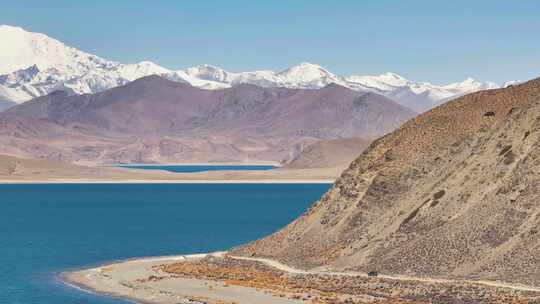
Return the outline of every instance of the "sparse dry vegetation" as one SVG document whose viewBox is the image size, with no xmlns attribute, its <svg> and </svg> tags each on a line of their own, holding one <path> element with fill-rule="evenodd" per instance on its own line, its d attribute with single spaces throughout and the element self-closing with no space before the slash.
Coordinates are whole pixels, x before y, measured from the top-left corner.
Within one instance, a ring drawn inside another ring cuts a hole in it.
<svg viewBox="0 0 540 304">
<path fill-rule="evenodd" d="M 277 296 L 308 300 L 312 303 L 347 304 L 360 303 L 427 303 L 447 304 L 454 303 L 492 303 L 509 304 L 528 303 L 540 295 L 529 292 L 522 292 L 505 289 L 490 288 L 485 286 L 465 283 L 461 284 L 427 283 L 399 281 L 377 278 L 306 274 L 288 274 L 257 262 L 224 258 L 208 258 L 195 262 L 184 262 L 161 266 L 159 270 L 178 276 L 203 279 L 221 282 L 225 284 L 249 287 L 267 291 Z"/>
</svg>

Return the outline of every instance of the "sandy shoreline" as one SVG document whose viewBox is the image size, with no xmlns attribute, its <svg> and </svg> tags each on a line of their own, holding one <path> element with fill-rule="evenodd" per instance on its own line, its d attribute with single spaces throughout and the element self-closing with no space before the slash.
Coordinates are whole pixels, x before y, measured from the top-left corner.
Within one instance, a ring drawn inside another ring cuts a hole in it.
<svg viewBox="0 0 540 304">
<path fill-rule="evenodd" d="M 101 167 L 129 166 L 135 166 L 133 167 L 142 166 L 273 166 L 278 168 L 283 166 L 281 163 L 272 161 L 254 161 L 252 162 L 197 162 L 189 163 L 191 162 L 179 163 L 109 163 L 76 163 L 82 165 L 87 165 Z"/>
<path fill-rule="evenodd" d="M 58 277 L 65 286 L 90 294 L 100 296 L 104 296 L 132 301 L 134 303 L 150 304 L 153 302 L 148 302 L 132 297 L 128 294 L 124 294 L 112 291 L 106 291 L 100 288 L 96 283 L 92 281 L 91 277 L 98 274 L 102 268 L 124 263 L 150 261 L 157 258 L 147 258 L 138 258 L 128 259 L 121 261 L 112 262 L 109 264 L 104 264 L 92 268 L 82 269 L 60 273 Z M 174 256 L 170 258 L 174 259 Z"/>
<path fill-rule="evenodd" d="M 151 304 L 204 303 L 229 303 L 248 304 L 261 303 L 270 304 L 305 303 L 305 301 L 291 299 L 253 288 L 230 285 L 210 280 L 186 278 L 168 275 L 158 270 L 159 266 L 172 263 L 199 260 L 208 256 L 222 257 L 226 252 L 216 252 L 212 253 L 131 259 L 82 270 L 62 273 L 59 276 L 66 286 L 94 294 L 125 299 L 138 303 Z"/>
<path fill-rule="evenodd" d="M 267 179 L 269 180 L 262 179 L 244 180 L 240 179 L 236 180 L 214 180 L 210 179 L 202 180 L 134 180 L 127 179 L 121 180 L 96 180 L 74 179 L 54 179 L 50 180 L 0 180 L 0 184 L 332 184 L 335 180 L 327 179 Z"/>
</svg>

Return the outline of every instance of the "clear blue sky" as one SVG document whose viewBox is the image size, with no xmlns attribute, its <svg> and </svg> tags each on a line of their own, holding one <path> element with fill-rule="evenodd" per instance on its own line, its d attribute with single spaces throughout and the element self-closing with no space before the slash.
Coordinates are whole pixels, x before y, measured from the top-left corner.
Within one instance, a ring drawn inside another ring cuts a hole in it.
<svg viewBox="0 0 540 304">
<path fill-rule="evenodd" d="M 503 1 L 465 0 L 443 1 L 433 0 L 321 1 L 269 0 L 231 1 L 146 0 L 85 0 L 1 0 L 0 24 L 18 25 L 32 31 L 42 32 L 83 50 L 106 58 L 123 62 L 150 60 L 167 67 L 177 69 L 204 63 L 214 64 L 232 71 L 237 71 L 267 68 L 277 70 L 305 61 L 320 64 L 337 74 L 372 74 L 393 71 L 415 80 L 428 80 L 438 84 L 461 80 L 467 76 L 500 82 L 509 79 L 529 79 L 540 75 L 540 0 Z"/>
</svg>

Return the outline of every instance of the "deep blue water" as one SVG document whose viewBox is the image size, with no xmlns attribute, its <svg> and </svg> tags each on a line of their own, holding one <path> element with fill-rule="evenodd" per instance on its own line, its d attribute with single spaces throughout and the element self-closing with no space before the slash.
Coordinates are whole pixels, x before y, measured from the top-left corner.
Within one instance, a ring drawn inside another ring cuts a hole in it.
<svg viewBox="0 0 540 304">
<path fill-rule="evenodd" d="M 232 171 L 245 170 L 269 170 L 277 168 L 276 166 L 266 165 L 119 165 L 118 167 L 126 168 L 139 169 L 163 170 L 172 172 L 187 173 L 191 173 L 196 172 L 234 170 Z"/>
<path fill-rule="evenodd" d="M 111 185 L 0 185 L 0 304 L 28 303 L 57 304 L 112 304 L 125 303 L 120 300 L 93 295 L 65 286 L 56 278 L 59 272 L 121 259 L 145 256 L 183 254 L 221 250 L 261 237 L 274 231 L 291 221 L 300 214 L 326 191 L 331 185 L 289 185 L 149 184 Z"/>
</svg>

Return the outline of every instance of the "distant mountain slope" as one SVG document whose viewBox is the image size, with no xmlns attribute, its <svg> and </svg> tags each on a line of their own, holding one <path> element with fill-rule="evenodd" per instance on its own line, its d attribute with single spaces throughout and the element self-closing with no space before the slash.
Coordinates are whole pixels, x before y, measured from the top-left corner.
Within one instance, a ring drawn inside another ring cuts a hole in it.
<svg viewBox="0 0 540 304">
<path fill-rule="evenodd" d="M 275 258 L 290 264 L 308 268 L 322 266 L 345 270 L 377 271 L 386 274 L 437 277 L 454 277 L 498 280 L 536 285 L 540 284 L 540 210 L 539 200 L 540 178 L 540 78 L 532 81 L 505 89 L 480 92 L 457 99 L 409 121 L 395 131 L 377 140 L 352 163 L 336 182 L 334 187 L 298 219 L 279 232 L 236 250 L 237 254 Z"/>
<path fill-rule="evenodd" d="M 361 93 L 333 84 L 317 90 L 277 88 L 264 88 L 252 85 L 242 85 L 220 90 L 205 90 L 155 76 L 148 76 L 122 86 L 91 95 L 71 95 L 58 91 L 11 108 L 0 114 L 0 151 L 8 154 L 32 157 L 101 162 L 163 162 L 225 160 L 266 160 L 285 161 L 295 157 L 304 146 L 323 139 L 359 136 L 372 139 L 391 131 L 417 114 L 385 97 L 372 93 Z"/>
<path fill-rule="evenodd" d="M 308 146 L 300 152 L 298 156 L 285 165 L 285 168 L 313 168 L 336 167 L 347 168 L 350 163 L 366 148 L 369 146 L 370 141 L 360 138 L 339 138 L 337 139 L 323 140 Z"/>
<path fill-rule="evenodd" d="M 132 64 L 123 64 L 108 60 L 78 50 L 43 34 L 28 32 L 18 27 L 4 25 L 0 27 L 0 40 L 4 42 L 0 47 L 0 98 L 20 103 L 59 90 L 64 90 L 71 93 L 94 93 L 118 86 L 141 77 L 152 75 L 159 75 L 178 82 L 186 83 L 205 89 L 219 89 L 241 84 L 252 84 L 265 87 L 279 87 L 317 89 L 332 83 L 358 91 L 382 94 L 418 112 L 422 112 L 452 98 L 475 91 L 496 88 L 496 84 L 468 79 L 463 82 L 444 86 L 439 86 L 424 82 L 413 82 L 393 73 L 387 73 L 377 76 L 338 76 L 315 64 L 303 63 L 280 72 L 268 71 L 257 71 L 233 73 L 211 65 L 204 65 L 177 71 L 170 70 L 148 61 Z"/>
</svg>

